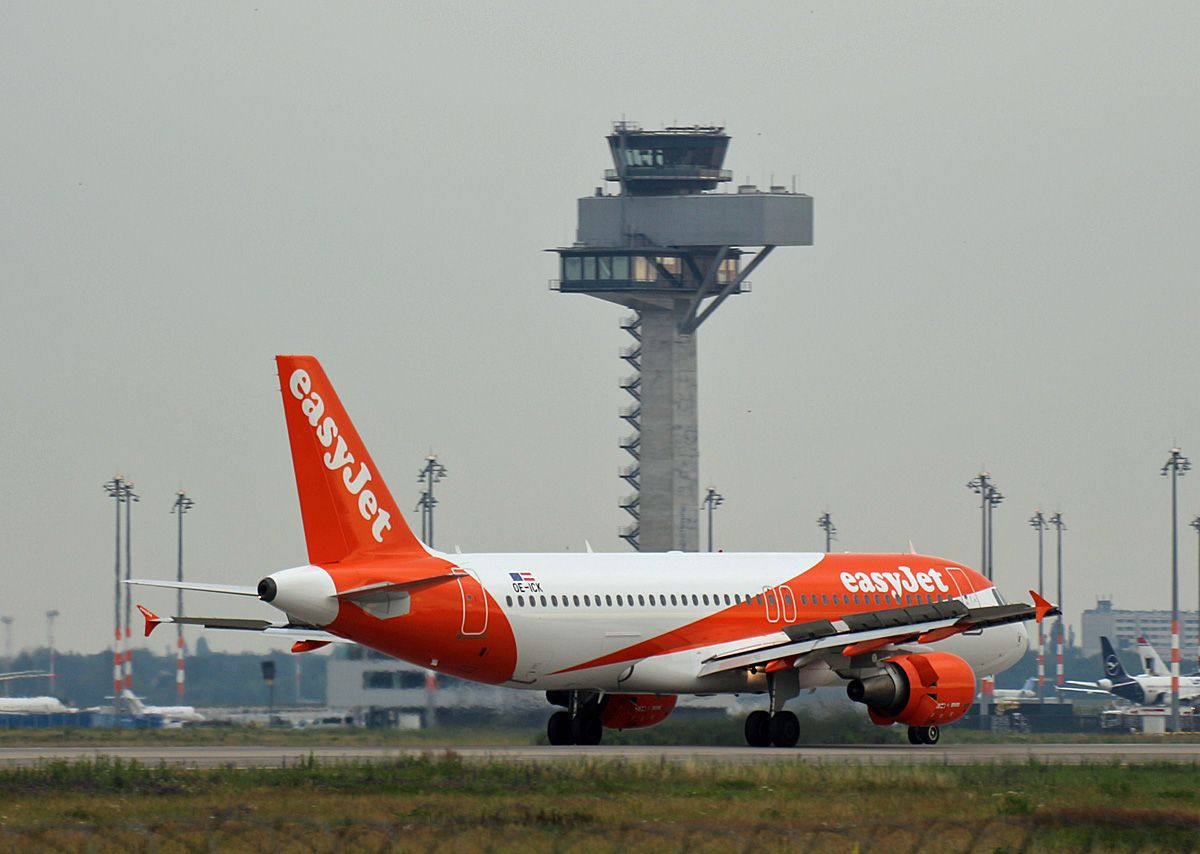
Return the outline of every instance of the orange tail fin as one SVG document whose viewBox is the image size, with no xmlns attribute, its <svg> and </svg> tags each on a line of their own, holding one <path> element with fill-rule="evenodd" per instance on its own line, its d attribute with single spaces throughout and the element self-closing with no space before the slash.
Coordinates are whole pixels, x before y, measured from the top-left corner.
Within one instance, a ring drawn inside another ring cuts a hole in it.
<svg viewBox="0 0 1200 854">
<path fill-rule="evenodd" d="M 276 356 L 277 364 L 310 563 L 318 565 L 336 563 L 349 558 L 377 554 L 401 557 L 422 557 L 428 554 L 403 519 L 391 495 L 317 359 L 310 356 Z"/>
</svg>

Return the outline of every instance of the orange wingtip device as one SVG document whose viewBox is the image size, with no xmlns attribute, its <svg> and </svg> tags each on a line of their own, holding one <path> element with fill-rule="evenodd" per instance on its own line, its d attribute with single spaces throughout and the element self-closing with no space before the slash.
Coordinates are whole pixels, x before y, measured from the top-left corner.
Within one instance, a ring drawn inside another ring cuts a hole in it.
<svg viewBox="0 0 1200 854">
<path fill-rule="evenodd" d="M 291 653 L 300 653 L 313 651 L 329 645 L 330 641 L 312 640 L 304 640 L 295 642 L 291 649 Z"/>
<path fill-rule="evenodd" d="M 163 620 L 146 608 L 138 604 L 137 608 L 142 613 L 145 618 L 145 636 L 149 637 L 151 633 Z"/>
<path fill-rule="evenodd" d="M 1058 610 L 1052 604 L 1032 590 L 1030 592 L 1035 604 L 1036 623 L 1040 624 L 1048 613 Z"/>
</svg>

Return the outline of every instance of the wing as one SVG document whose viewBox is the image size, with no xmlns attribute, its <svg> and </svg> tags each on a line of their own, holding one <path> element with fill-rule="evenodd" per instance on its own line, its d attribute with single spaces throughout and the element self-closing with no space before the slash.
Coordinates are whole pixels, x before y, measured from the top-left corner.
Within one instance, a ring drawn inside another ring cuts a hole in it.
<svg viewBox="0 0 1200 854">
<path fill-rule="evenodd" d="M 837 655 L 846 658 L 901 644 L 923 644 L 945 639 L 959 633 L 1057 615 L 1059 611 L 1054 606 L 1015 604 L 971 608 L 958 599 L 941 602 L 846 615 L 837 620 L 818 620 L 786 626 L 778 633 L 753 639 L 713 647 L 703 662 L 698 675 L 703 676 L 734 669 L 762 666 L 767 672 L 800 666 L 818 656 L 825 658 Z"/>
</svg>

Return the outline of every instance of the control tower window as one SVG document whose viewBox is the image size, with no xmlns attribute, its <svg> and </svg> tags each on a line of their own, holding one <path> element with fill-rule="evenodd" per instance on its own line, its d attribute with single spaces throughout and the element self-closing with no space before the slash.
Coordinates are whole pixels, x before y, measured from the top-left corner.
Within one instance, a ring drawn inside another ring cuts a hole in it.
<svg viewBox="0 0 1200 854">
<path fill-rule="evenodd" d="M 597 256 L 597 274 L 599 279 L 613 279 L 612 260 L 611 256 Z"/>
<path fill-rule="evenodd" d="M 625 152 L 626 165 L 634 167 L 652 167 L 664 165 L 664 152 L 660 149 L 627 149 Z"/>
<path fill-rule="evenodd" d="M 738 273 L 739 261 L 735 258 L 728 258 L 722 261 L 717 273 L 717 282 L 723 284 L 733 281 L 737 277 Z"/>
<path fill-rule="evenodd" d="M 583 256 L 583 278 L 586 280 L 592 280 L 596 278 L 596 256 Z"/>
<path fill-rule="evenodd" d="M 563 256 L 563 264 L 562 279 L 570 281 L 580 280 L 582 267 L 580 256 Z"/>
<path fill-rule="evenodd" d="M 657 277 L 657 270 L 647 258 L 640 256 L 634 257 L 634 273 L 633 277 L 634 281 L 649 282 L 655 281 Z"/>
<path fill-rule="evenodd" d="M 611 258 L 612 268 L 612 278 L 619 280 L 628 280 L 630 276 L 630 260 L 628 256 L 614 256 Z"/>
</svg>

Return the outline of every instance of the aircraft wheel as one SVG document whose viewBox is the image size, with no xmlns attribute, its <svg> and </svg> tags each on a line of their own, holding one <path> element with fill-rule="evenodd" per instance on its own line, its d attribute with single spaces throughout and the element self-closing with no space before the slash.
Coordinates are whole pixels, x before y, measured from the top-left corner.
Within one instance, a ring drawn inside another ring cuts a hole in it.
<svg viewBox="0 0 1200 854">
<path fill-rule="evenodd" d="M 932 745 L 937 744 L 940 738 L 940 728 L 937 726 L 932 726 L 928 727 L 922 728 L 922 740 L 924 744 Z"/>
<path fill-rule="evenodd" d="M 745 726 L 745 735 L 747 743 L 753 747 L 766 747 L 771 745 L 771 717 L 767 711 L 757 710 L 747 716 Z"/>
<path fill-rule="evenodd" d="M 569 745 L 574 743 L 572 721 L 569 712 L 560 711 L 553 714 L 548 721 L 547 730 L 548 740 L 551 745 Z"/>
<path fill-rule="evenodd" d="M 578 745 L 599 745 L 602 739 L 603 727 L 599 716 L 593 713 L 580 712 L 571 723 L 574 743 Z"/>
<path fill-rule="evenodd" d="M 908 739 L 910 744 L 917 745 L 924 743 L 921 731 L 922 728 L 914 726 L 910 726 L 908 729 Z"/>
<path fill-rule="evenodd" d="M 778 747 L 785 748 L 795 747 L 799 739 L 800 729 L 798 720 L 795 714 L 789 711 L 781 711 L 771 716 L 769 724 L 770 737 L 773 744 Z"/>
</svg>

